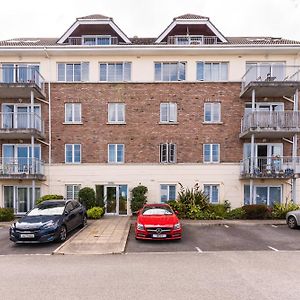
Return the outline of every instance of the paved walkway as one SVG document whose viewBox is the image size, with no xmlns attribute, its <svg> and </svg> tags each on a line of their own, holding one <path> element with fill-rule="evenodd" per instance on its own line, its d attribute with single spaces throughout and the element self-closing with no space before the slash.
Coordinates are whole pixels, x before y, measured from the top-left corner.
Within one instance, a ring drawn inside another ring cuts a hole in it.
<svg viewBox="0 0 300 300">
<path fill-rule="evenodd" d="M 104 216 L 102 219 L 95 221 L 90 225 L 82 230 L 77 234 L 65 242 L 62 246 L 55 250 L 53 254 L 110 254 L 123 253 L 125 248 L 128 235 L 130 228 L 130 217 L 124 216 L 120 217 L 114 216 Z"/>
</svg>

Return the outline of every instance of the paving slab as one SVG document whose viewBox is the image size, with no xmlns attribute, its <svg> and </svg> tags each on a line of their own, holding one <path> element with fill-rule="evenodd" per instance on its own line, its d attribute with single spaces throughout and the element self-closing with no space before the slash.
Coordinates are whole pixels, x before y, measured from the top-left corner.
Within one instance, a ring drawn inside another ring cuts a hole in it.
<svg viewBox="0 0 300 300">
<path fill-rule="evenodd" d="M 126 243 L 130 228 L 130 217 L 126 216 L 104 216 L 102 219 L 94 221 L 92 224 L 85 228 L 53 252 L 53 254 L 114 254 L 123 253 L 125 249 Z"/>
</svg>

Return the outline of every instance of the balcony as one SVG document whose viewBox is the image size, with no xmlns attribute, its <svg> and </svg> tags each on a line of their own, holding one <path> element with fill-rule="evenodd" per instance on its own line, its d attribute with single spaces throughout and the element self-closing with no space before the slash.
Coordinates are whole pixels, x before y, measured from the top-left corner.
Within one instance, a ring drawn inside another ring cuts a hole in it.
<svg viewBox="0 0 300 300">
<path fill-rule="evenodd" d="M 19 180 L 26 179 L 46 180 L 44 173 L 44 162 L 37 159 L 25 158 L 1 157 L 2 164 L 0 164 L 0 179 L 3 180 L 8 179 L 6 180 L 17 179 Z"/>
<path fill-rule="evenodd" d="M 241 179 L 287 179 L 291 178 L 296 174 L 300 173 L 300 157 L 290 157 L 275 156 L 271 157 L 254 157 L 253 160 L 254 165 L 253 166 L 253 171 L 251 175 L 251 158 L 245 159 L 242 161 L 240 166 L 241 168 Z"/>
<path fill-rule="evenodd" d="M 253 133 L 256 138 L 275 138 L 290 137 L 295 134 L 300 132 L 300 111 L 255 111 L 245 114 L 241 121 L 241 132 L 239 136 L 241 138 L 250 138 Z"/>
<path fill-rule="evenodd" d="M 207 45 L 218 44 L 218 40 L 217 37 L 213 36 L 206 36 L 198 35 L 200 36 L 192 35 L 188 35 L 184 36 L 170 36 L 169 35 L 167 44 L 182 45 Z"/>
<path fill-rule="evenodd" d="M 44 138 L 44 123 L 41 118 L 37 113 L 3 112 L 0 113 L 1 117 L 0 135 L 0 139 L 29 139 L 32 135 L 36 138 Z"/>
<path fill-rule="evenodd" d="M 76 45 L 93 46 L 97 46 L 114 45 L 118 45 L 118 38 L 116 37 L 100 38 L 102 37 L 90 37 L 92 38 L 86 37 L 69 37 L 67 41 L 67 44 L 72 45 Z"/>
<path fill-rule="evenodd" d="M 44 79 L 35 67 L 29 66 L 20 66 L 11 65 L 7 66 L 0 66 L 0 98 L 12 99 L 13 98 L 30 98 L 31 91 L 33 91 L 35 97 L 39 97 L 45 99 L 46 96 L 45 91 L 45 81 Z"/>
<path fill-rule="evenodd" d="M 300 88 L 300 66 L 287 66 L 283 64 L 279 64 L 269 65 L 257 65 L 250 66 L 245 74 L 242 78 L 242 84 L 240 98 L 250 98 L 252 95 L 252 91 L 255 90 L 255 96 L 258 97 L 292 97 L 296 90 Z"/>
</svg>

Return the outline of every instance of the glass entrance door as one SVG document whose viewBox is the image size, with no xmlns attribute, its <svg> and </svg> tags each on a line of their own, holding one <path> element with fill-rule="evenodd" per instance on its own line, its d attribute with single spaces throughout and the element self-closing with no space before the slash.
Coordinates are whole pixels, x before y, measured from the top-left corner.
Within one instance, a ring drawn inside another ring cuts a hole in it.
<svg viewBox="0 0 300 300">
<path fill-rule="evenodd" d="M 117 187 L 115 186 L 107 186 L 105 187 L 106 201 L 106 213 L 111 214 L 116 214 L 117 212 Z"/>
<path fill-rule="evenodd" d="M 29 209 L 28 204 L 28 188 L 26 187 L 18 187 L 17 190 L 17 200 L 16 198 L 17 206 L 17 213 L 19 214 L 26 213 L 28 210 Z"/>
<path fill-rule="evenodd" d="M 106 203 L 106 213 L 108 214 L 123 215 L 127 215 L 127 197 L 128 199 L 127 185 L 118 185 L 114 186 L 105 186 L 104 197 L 105 195 Z"/>
</svg>

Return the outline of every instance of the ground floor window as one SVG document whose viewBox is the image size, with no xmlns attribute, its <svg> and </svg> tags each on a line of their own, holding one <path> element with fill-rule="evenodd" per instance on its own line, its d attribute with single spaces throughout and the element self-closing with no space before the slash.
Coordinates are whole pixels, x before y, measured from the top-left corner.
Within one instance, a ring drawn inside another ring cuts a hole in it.
<svg viewBox="0 0 300 300">
<path fill-rule="evenodd" d="M 25 213 L 35 206 L 35 204 L 33 200 L 32 187 L 28 186 L 4 186 L 4 207 L 11 208 L 13 208 L 15 213 L 17 214 L 21 214 Z M 35 202 L 39 197 L 40 199 L 40 187 L 36 187 L 35 190 Z"/>
<path fill-rule="evenodd" d="M 169 201 L 176 200 L 176 185 L 164 184 L 163 183 L 160 187 L 161 201 L 163 203 L 165 203 Z"/>
<path fill-rule="evenodd" d="M 270 206 L 274 206 L 275 203 L 281 203 L 282 201 L 282 186 L 254 186 L 253 192 L 254 192 L 254 198 L 253 204 L 262 204 Z M 246 205 L 251 204 L 250 193 L 250 185 L 244 185 L 244 204 Z"/>
<path fill-rule="evenodd" d="M 208 196 L 210 204 L 211 203 L 219 203 L 219 185 L 211 184 L 205 184 L 204 187 L 204 193 Z"/>
<path fill-rule="evenodd" d="M 78 200 L 79 198 L 79 192 L 81 185 L 79 184 L 69 184 L 67 185 L 66 186 L 66 199 L 69 200 Z"/>
</svg>

